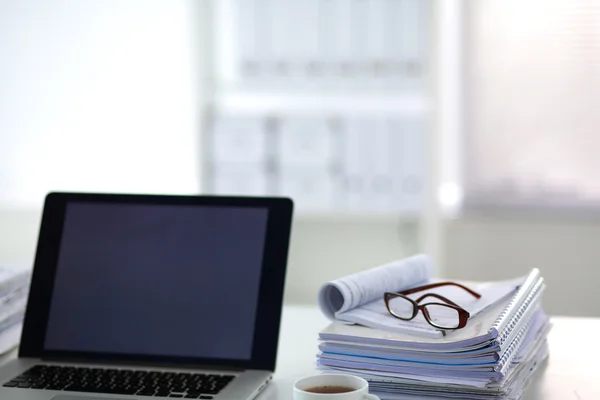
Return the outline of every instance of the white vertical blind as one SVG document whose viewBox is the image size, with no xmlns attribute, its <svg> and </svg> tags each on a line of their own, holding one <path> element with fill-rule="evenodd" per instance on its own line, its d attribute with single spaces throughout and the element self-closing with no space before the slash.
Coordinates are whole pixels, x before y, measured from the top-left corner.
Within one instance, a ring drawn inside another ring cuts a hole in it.
<svg viewBox="0 0 600 400">
<path fill-rule="evenodd" d="M 196 192 L 199 187 L 198 154 L 198 81 L 193 56 L 197 54 L 194 21 L 194 6 L 191 0 L 111 0 L 96 2 L 72 0 L 7 0 L 0 4 L 0 204 L 39 205 L 48 190 L 69 190 L 137 192 Z"/>
<path fill-rule="evenodd" d="M 467 9 L 465 73 L 466 95 L 465 122 L 467 131 L 465 177 L 465 193 L 467 206 L 542 206 L 575 208 L 600 207 L 600 5 L 597 0 L 481 0 L 464 2 Z"/>
</svg>

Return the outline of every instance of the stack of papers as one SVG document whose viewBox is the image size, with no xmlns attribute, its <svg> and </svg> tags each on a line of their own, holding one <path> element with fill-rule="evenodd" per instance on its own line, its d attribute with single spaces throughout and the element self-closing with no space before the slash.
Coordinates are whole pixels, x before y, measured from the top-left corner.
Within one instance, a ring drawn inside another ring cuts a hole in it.
<svg viewBox="0 0 600 400">
<path fill-rule="evenodd" d="M 20 335 L 27 301 L 31 274 L 28 270 L 0 266 L 0 354 L 6 353 L 17 345 L 20 339 Z"/>
<path fill-rule="evenodd" d="M 414 321 L 405 321 L 395 330 L 387 323 L 377 329 L 334 318 L 334 322 L 320 332 L 319 352 L 317 358 L 318 368 L 329 373 L 348 373 L 362 377 L 370 381 L 370 391 L 383 399 L 439 398 L 482 399 L 517 399 L 521 397 L 534 371 L 548 356 L 546 337 L 551 327 L 549 319 L 541 308 L 541 298 L 545 285 L 539 271 L 534 268 L 527 277 L 520 279 L 516 289 L 485 306 L 469 319 L 466 327 L 454 330 L 438 330 L 439 335 L 432 334 L 431 330 L 410 330 L 404 325 Z M 343 301 L 339 300 L 337 306 L 342 307 Z"/>
</svg>

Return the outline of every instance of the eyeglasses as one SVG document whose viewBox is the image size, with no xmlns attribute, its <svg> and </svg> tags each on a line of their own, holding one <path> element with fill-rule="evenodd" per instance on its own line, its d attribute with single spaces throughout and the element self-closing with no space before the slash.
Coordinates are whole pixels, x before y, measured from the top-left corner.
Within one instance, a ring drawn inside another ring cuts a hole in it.
<svg viewBox="0 0 600 400">
<path fill-rule="evenodd" d="M 421 286 L 395 293 L 387 292 L 384 295 L 385 304 L 388 311 L 392 316 L 406 321 L 414 319 L 420 309 L 429 324 L 440 329 L 459 329 L 465 327 L 470 316 L 469 312 L 445 297 L 435 293 L 427 293 L 415 300 L 411 299 L 407 295 L 444 286 L 455 286 L 465 290 L 476 298 L 480 298 L 481 295 L 470 289 L 460 284 L 448 281 L 435 283 Z M 432 302 L 420 304 L 424 299 L 432 297 L 442 302 Z"/>
</svg>

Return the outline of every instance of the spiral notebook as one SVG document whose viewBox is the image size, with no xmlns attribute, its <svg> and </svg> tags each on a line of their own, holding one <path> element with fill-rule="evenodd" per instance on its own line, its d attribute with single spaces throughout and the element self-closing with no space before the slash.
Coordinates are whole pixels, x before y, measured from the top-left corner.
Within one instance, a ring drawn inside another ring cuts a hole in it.
<svg viewBox="0 0 600 400">
<path fill-rule="evenodd" d="M 519 288 L 512 297 L 491 307 L 469 321 L 465 328 L 449 332 L 442 338 L 426 338 L 403 333 L 385 331 L 354 325 L 346 325 L 333 322 L 318 334 L 322 341 L 341 341 L 376 345 L 407 349 L 416 349 L 426 352 L 451 352 L 466 351 L 483 348 L 497 353 L 503 357 L 509 353 L 513 345 L 530 320 L 538 305 L 545 286 L 543 278 L 538 269 L 533 269 Z"/>
<path fill-rule="evenodd" d="M 551 327 L 549 318 L 538 305 L 526 328 L 526 332 L 518 336 L 513 343 L 521 345 L 516 358 L 509 360 L 504 358 L 507 348 L 504 353 L 492 350 L 488 347 L 459 352 L 431 352 L 412 349 L 404 349 L 387 346 L 368 344 L 361 344 L 339 341 L 326 341 L 319 344 L 319 360 L 330 358 L 335 358 L 347 360 L 354 360 L 350 357 L 362 357 L 362 362 L 371 359 L 377 359 L 386 360 L 386 364 L 393 364 L 397 362 L 408 362 L 428 364 L 443 364 L 448 368 L 485 365 L 494 366 L 496 370 L 502 369 L 497 365 L 503 365 L 510 361 L 519 362 L 522 358 L 518 355 L 527 350 L 538 337 L 545 337 Z"/>
<path fill-rule="evenodd" d="M 474 357 L 468 357 L 472 351 L 453 353 L 431 352 L 429 358 L 422 356 L 412 358 L 403 356 L 397 357 L 392 354 L 373 355 L 355 355 L 352 351 L 342 350 L 341 352 L 331 351 L 322 352 L 318 354 L 317 363 L 321 369 L 336 368 L 345 368 L 391 374 L 410 374 L 424 376 L 438 376 L 460 378 L 474 378 L 492 381 L 498 381 L 504 379 L 510 371 L 510 368 L 532 352 L 545 338 L 550 326 L 548 318 L 539 307 L 534 317 L 520 328 L 511 344 L 499 355 L 494 352 L 490 352 Z M 456 360 L 455 355 L 462 358 Z M 448 355 L 453 355 L 449 359 Z"/>
</svg>

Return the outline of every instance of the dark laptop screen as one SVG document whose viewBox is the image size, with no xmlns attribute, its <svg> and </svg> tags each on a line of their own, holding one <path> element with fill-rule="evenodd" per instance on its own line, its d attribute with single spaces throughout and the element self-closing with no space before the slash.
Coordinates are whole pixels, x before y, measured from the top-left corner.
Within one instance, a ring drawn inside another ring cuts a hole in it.
<svg viewBox="0 0 600 400">
<path fill-rule="evenodd" d="M 219 206 L 106 204 L 100 203 L 70 203 L 67 207 L 44 346 L 48 350 L 248 360 L 251 356 L 268 214 L 267 208 L 257 208 Z"/>
</svg>

